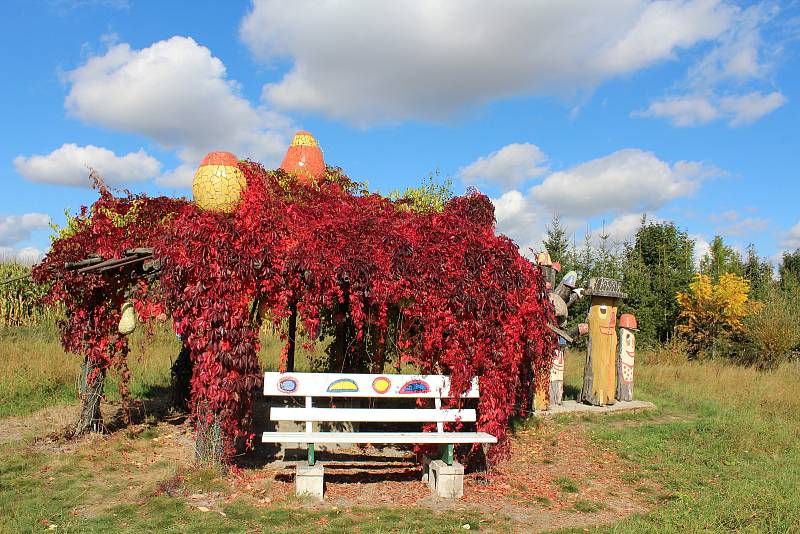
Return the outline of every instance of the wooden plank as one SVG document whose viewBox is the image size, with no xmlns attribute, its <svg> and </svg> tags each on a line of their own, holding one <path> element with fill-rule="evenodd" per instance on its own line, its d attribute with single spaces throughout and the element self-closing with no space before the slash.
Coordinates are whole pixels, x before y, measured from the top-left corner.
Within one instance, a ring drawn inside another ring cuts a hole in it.
<svg viewBox="0 0 800 534">
<path fill-rule="evenodd" d="M 411 444 L 424 443 L 450 444 L 473 443 L 497 443 L 497 438 L 487 433 L 481 432 L 415 432 L 389 433 L 367 432 L 264 432 L 262 436 L 263 443 L 379 443 Z"/>
<path fill-rule="evenodd" d="M 472 409 L 385 409 L 331 408 L 303 408 L 271 407 L 270 412 L 270 420 L 275 421 L 299 421 L 332 422 L 433 422 L 439 423 L 460 421 L 465 422 L 476 422 L 476 411 Z"/>
<path fill-rule="evenodd" d="M 438 411 L 442 410 L 442 402 L 441 398 L 435 398 L 434 401 L 436 411 Z M 442 432 L 444 431 L 444 426 L 443 422 L 439 421 L 437 423 L 437 431 L 441 433 Z"/>
<path fill-rule="evenodd" d="M 312 400 L 313 400 L 311 396 L 307 396 L 305 399 L 305 411 L 313 411 L 313 404 Z M 305 428 L 305 432 L 309 433 L 313 431 L 313 425 L 310 419 L 302 419 L 306 421 Z M 310 465 L 313 465 L 313 461 L 312 463 L 310 459 Z"/>
<path fill-rule="evenodd" d="M 310 396 L 325 397 L 400 398 L 445 398 L 450 397 L 450 378 L 442 375 L 417 375 L 334 373 L 291 373 L 267 372 L 264 376 L 264 396 L 292 396 L 301 397 Z M 462 398 L 479 398 L 478 378 L 474 378 L 471 388 Z"/>
<path fill-rule="evenodd" d="M 75 269 L 79 268 L 100 263 L 104 261 L 101 256 L 90 256 L 88 258 L 74 262 L 65 262 L 65 268 L 69 270 Z"/>
<path fill-rule="evenodd" d="M 133 248 L 125 250 L 125 255 L 152 255 L 154 252 L 154 248 L 150 247 L 141 247 L 137 248 Z"/>
</svg>

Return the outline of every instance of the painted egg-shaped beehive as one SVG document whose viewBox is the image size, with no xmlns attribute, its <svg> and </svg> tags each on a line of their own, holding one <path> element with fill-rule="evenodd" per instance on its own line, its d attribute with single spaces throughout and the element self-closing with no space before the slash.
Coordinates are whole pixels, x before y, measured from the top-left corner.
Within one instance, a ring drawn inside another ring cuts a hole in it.
<svg viewBox="0 0 800 534">
<path fill-rule="evenodd" d="M 209 153 L 202 161 L 194 176 L 192 187 L 193 198 L 198 207 L 204 210 L 225 212 L 229 213 L 234 211 L 246 186 L 246 178 L 238 167 L 238 160 L 234 154 L 220 151 Z"/>
<path fill-rule="evenodd" d="M 290 173 L 295 174 L 301 183 L 311 183 L 321 181 L 325 175 L 325 165 L 322 151 L 317 141 L 312 134 L 306 131 L 298 131 L 295 135 L 287 152 L 280 166 L 280 168 Z"/>
</svg>

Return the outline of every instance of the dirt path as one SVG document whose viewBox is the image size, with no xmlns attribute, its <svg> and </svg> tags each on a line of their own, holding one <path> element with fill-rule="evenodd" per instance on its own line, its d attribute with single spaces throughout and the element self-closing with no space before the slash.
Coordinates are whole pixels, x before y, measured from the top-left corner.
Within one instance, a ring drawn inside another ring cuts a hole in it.
<svg viewBox="0 0 800 534">
<path fill-rule="evenodd" d="M 63 430 L 67 423 L 76 420 L 78 412 L 78 405 L 69 405 L 46 408 L 26 416 L 0 418 L 0 445 L 17 441 L 21 441 L 31 438 L 44 436 L 53 432 Z"/>
</svg>

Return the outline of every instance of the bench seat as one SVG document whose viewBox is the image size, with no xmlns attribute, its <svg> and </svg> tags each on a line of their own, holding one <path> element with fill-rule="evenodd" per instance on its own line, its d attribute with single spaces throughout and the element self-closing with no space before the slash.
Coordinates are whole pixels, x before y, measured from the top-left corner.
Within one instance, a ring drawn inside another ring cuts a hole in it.
<svg viewBox="0 0 800 534">
<path fill-rule="evenodd" d="M 262 442 L 269 443 L 289 442 L 294 443 L 345 443 L 364 444 L 379 443 L 386 444 L 390 443 L 405 444 L 432 443 L 439 444 L 484 443 L 497 443 L 497 438 L 487 433 L 481 432 L 400 432 L 396 433 L 390 432 L 264 432 L 262 436 Z"/>
</svg>

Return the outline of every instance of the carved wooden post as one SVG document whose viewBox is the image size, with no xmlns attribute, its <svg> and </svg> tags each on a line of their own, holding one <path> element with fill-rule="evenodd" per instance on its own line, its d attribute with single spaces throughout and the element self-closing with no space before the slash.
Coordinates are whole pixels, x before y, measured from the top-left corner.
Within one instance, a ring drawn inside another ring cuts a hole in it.
<svg viewBox="0 0 800 534">
<path fill-rule="evenodd" d="M 635 357 L 635 337 L 633 332 L 638 330 L 636 320 L 634 316 L 630 314 L 624 314 L 620 317 L 619 346 L 617 361 L 617 384 L 616 399 L 622 401 L 630 401 L 634 400 L 633 391 L 633 376 Z"/>
<path fill-rule="evenodd" d="M 551 368 L 550 376 L 549 397 L 550 404 L 555 405 L 561 405 L 563 400 L 563 382 L 564 376 L 565 354 L 564 348 L 566 341 L 561 337 L 559 337 L 559 348 L 556 349 Z"/>
<path fill-rule="evenodd" d="M 591 304 L 588 316 L 589 336 L 583 386 L 581 393 L 581 400 L 586 403 L 599 406 L 610 404 L 614 404 L 617 387 L 616 355 L 617 345 L 616 319 L 618 300 L 627 296 L 620 291 L 621 281 L 602 278 L 590 279 L 589 288 L 583 293 L 591 297 Z"/>
</svg>

